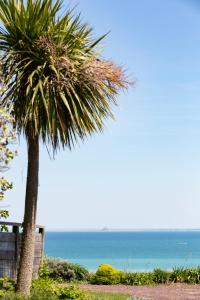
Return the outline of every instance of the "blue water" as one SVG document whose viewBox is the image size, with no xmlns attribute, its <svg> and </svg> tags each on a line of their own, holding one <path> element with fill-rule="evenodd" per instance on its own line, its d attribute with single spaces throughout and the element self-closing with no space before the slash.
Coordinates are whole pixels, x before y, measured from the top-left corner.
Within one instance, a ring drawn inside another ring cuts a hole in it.
<svg viewBox="0 0 200 300">
<path fill-rule="evenodd" d="M 190 267 L 200 265 L 200 231 L 139 231 L 137 232 L 47 232 L 45 239 L 45 255 L 62 258 L 82 265 L 93 271 L 102 263 L 108 263 L 122 270 L 151 270 L 155 268 L 170 269 L 174 267 Z"/>
</svg>

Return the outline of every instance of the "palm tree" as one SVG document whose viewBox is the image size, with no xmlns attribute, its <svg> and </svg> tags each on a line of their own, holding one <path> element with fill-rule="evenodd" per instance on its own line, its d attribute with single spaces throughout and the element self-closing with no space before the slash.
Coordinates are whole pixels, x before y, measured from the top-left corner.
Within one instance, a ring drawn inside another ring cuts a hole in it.
<svg viewBox="0 0 200 300">
<path fill-rule="evenodd" d="M 27 179 L 23 228 L 23 237 L 20 264 L 17 285 L 17 292 L 29 293 L 31 284 L 34 253 L 34 244 L 37 206 L 39 159 L 39 142 L 50 145 L 55 153 L 60 147 L 67 147 L 71 149 L 76 141 L 103 129 L 105 119 L 112 116 L 112 104 L 116 104 L 116 96 L 121 88 L 127 88 L 127 83 L 122 68 L 109 61 L 103 59 L 97 52 L 96 47 L 103 37 L 95 40 L 92 34 L 92 29 L 86 24 L 82 23 L 79 16 L 74 16 L 74 11 L 68 11 L 61 15 L 61 0 L 0 0 L 0 19 L 2 24 L 0 30 L 1 69 L 3 73 L 1 95 L 1 103 L 5 108 L 8 103 L 12 102 L 12 112 L 18 133 L 24 135 L 27 141 L 28 149 L 28 160 Z"/>
</svg>

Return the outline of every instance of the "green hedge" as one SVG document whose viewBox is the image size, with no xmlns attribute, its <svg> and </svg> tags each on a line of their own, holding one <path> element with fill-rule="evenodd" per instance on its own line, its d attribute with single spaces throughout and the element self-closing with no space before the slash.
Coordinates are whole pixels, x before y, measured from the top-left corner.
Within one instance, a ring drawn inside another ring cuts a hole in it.
<svg viewBox="0 0 200 300">
<path fill-rule="evenodd" d="M 196 284 L 200 284 L 200 267 L 188 269 L 182 268 L 175 268 L 171 271 L 165 271 L 160 269 L 156 269 L 151 272 L 123 272 L 116 269 L 108 265 L 100 265 L 96 272 L 90 276 L 89 282 L 92 284 L 114 284 L 137 285 L 151 285 L 160 284 L 181 283 Z"/>
<path fill-rule="evenodd" d="M 77 264 L 70 263 L 59 259 L 49 258 L 45 258 L 43 265 L 40 271 L 40 278 L 48 278 L 65 281 L 84 281 L 88 282 L 92 284 L 101 284 L 108 285 L 115 284 L 138 285 L 147 285 L 177 283 L 200 284 L 200 267 L 194 268 L 175 268 L 171 271 L 165 271 L 160 269 L 156 269 L 151 272 L 127 272 L 121 271 L 107 264 L 101 264 L 95 273 L 90 273 L 83 267 Z"/>
</svg>

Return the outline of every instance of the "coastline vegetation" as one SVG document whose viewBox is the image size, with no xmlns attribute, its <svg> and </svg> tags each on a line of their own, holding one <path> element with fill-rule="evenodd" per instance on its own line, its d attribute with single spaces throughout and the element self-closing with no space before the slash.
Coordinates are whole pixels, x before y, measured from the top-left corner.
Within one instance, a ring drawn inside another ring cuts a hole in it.
<svg viewBox="0 0 200 300">
<path fill-rule="evenodd" d="M 137 285 L 146 285 L 169 284 L 179 283 L 194 284 L 200 284 L 200 267 L 192 268 L 175 268 L 171 271 L 167 271 L 159 269 L 155 269 L 150 272 L 132 272 L 116 271 L 112 272 L 110 266 L 105 267 L 100 266 L 96 272 L 90 276 L 90 284 L 112 284 Z"/>
<path fill-rule="evenodd" d="M 77 264 L 69 263 L 68 261 L 52 258 L 44 258 L 42 266 L 40 270 L 40 278 L 57 280 L 60 282 L 73 282 L 78 283 L 82 282 L 90 284 L 115 285 L 115 284 L 134 285 L 146 285 L 169 284 L 179 283 L 194 284 L 200 284 L 200 266 L 193 268 L 183 268 L 185 267 L 174 268 L 170 271 L 159 269 L 155 269 L 150 272 L 128 272 L 119 270 L 107 264 L 101 264 L 95 273 L 91 273 L 85 268 Z"/>
<path fill-rule="evenodd" d="M 76 300 L 144 300 L 144 298 L 131 297 L 125 294 L 116 294 L 104 292 L 93 292 L 82 290 L 83 285 L 87 289 L 87 284 L 104 285 L 128 285 L 132 286 L 137 285 L 148 285 L 171 284 L 179 283 L 192 284 L 200 284 L 200 267 L 192 268 L 175 268 L 171 271 L 156 269 L 151 272 L 127 272 L 119 270 L 107 264 L 101 264 L 95 273 L 91 273 L 85 268 L 79 265 L 60 259 L 45 257 L 43 260 L 38 279 L 33 280 L 30 295 L 15 294 L 16 283 L 8 278 L 0 278 L 0 300 L 65 300 L 63 299 Z"/>
</svg>

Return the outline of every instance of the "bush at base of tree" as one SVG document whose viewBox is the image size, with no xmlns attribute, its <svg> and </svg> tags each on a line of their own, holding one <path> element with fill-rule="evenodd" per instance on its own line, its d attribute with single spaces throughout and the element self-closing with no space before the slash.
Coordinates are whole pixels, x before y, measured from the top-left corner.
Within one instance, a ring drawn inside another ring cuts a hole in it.
<svg viewBox="0 0 200 300">
<path fill-rule="evenodd" d="M 56 282 L 52 280 L 48 279 L 40 279 L 34 281 L 32 287 L 30 296 L 15 294 L 14 292 L 2 291 L 2 293 L 0 293 L 0 299 L 3 300 L 66 300 L 92 300 L 92 296 L 91 295 L 75 286 L 62 287 L 56 284 Z"/>
</svg>

